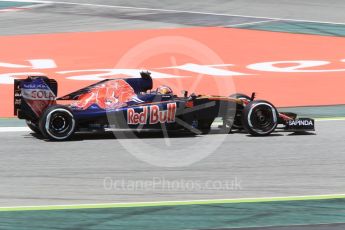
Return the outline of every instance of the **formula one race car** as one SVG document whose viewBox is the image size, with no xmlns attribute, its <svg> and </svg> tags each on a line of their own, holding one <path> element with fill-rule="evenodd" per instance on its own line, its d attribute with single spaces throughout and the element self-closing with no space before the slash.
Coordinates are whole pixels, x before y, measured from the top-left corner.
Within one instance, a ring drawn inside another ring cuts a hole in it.
<svg viewBox="0 0 345 230">
<path fill-rule="evenodd" d="M 145 129 L 152 130 L 157 129 L 169 131 L 174 130 L 188 130 L 197 134 L 208 133 L 215 118 L 220 117 L 222 122 L 219 127 L 226 133 L 236 130 L 243 130 L 255 136 L 263 136 L 268 135 L 280 127 L 283 131 L 296 132 L 314 131 L 314 120 L 309 118 L 296 118 L 296 114 L 290 113 L 280 113 L 270 102 L 261 100 L 254 100 L 254 94 L 250 97 L 240 94 L 236 94 L 229 97 L 197 95 L 193 94 L 189 95 L 187 91 L 183 92 L 183 96 L 179 97 L 173 94 L 172 90 L 167 86 L 160 87 L 156 90 L 152 90 L 153 83 L 149 72 L 141 72 L 141 78 L 107 79 L 56 99 L 58 85 L 56 81 L 43 76 L 31 76 L 22 80 L 15 80 L 14 87 L 14 114 L 20 119 L 25 119 L 29 127 L 37 134 L 41 134 L 48 139 L 58 141 L 66 140 L 72 137 L 75 132 L 99 130 L 104 131 L 111 129 Z M 67 105 L 62 105 L 64 99 L 73 101 Z"/>
</svg>

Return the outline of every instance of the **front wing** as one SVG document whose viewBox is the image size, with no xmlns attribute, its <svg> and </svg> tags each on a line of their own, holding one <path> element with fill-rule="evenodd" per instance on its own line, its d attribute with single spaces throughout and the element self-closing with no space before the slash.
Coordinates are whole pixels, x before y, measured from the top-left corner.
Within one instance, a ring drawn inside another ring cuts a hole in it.
<svg viewBox="0 0 345 230">
<path fill-rule="evenodd" d="M 285 123 L 284 131 L 293 132 L 300 132 L 315 131 L 315 123 L 314 119 L 308 118 L 296 118 L 298 119 L 293 119 L 285 121 Z"/>
</svg>

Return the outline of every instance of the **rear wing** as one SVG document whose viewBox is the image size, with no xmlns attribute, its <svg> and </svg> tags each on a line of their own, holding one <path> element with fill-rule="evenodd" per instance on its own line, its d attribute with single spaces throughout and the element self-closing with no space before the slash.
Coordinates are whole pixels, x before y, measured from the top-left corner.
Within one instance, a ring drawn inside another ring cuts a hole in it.
<svg viewBox="0 0 345 230">
<path fill-rule="evenodd" d="M 37 120 L 45 108 L 50 105 L 55 103 L 56 96 L 58 91 L 58 85 L 56 81 L 45 76 L 30 76 L 25 79 L 14 79 L 14 115 L 21 119 L 33 120 Z"/>
</svg>

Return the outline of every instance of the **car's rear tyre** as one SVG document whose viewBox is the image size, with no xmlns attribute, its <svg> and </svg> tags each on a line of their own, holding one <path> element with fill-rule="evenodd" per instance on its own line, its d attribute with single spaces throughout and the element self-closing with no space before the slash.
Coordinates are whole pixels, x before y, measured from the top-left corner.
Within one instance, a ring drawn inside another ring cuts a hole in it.
<svg viewBox="0 0 345 230">
<path fill-rule="evenodd" d="M 270 103 L 262 100 L 253 101 L 248 104 L 244 109 L 242 113 L 242 123 L 247 132 L 255 136 L 264 136 L 268 135 L 274 131 L 278 124 L 278 113 L 276 108 Z"/>
<path fill-rule="evenodd" d="M 37 123 L 35 123 L 29 120 L 26 120 L 26 123 L 29 128 L 35 133 L 37 134 L 41 134 L 41 132 Z"/>
<path fill-rule="evenodd" d="M 53 105 L 55 106 L 48 107 L 43 113 L 41 117 L 39 122 L 39 126 L 40 130 L 44 137 L 54 141 L 61 141 L 68 140 L 74 134 L 76 127 L 76 122 L 73 115 L 72 111 L 68 107 L 61 105 Z"/>
</svg>

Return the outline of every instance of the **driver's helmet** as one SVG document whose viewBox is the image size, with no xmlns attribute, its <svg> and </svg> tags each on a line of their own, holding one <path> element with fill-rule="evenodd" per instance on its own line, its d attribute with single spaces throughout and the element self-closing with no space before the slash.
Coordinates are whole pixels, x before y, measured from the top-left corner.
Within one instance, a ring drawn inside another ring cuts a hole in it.
<svg viewBox="0 0 345 230">
<path fill-rule="evenodd" d="M 173 94 L 173 93 L 172 89 L 168 86 L 164 85 L 160 86 L 159 86 L 156 91 L 157 91 L 158 94 L 162 94 L 164 95 L 169 94 Z"/>
</svg>

